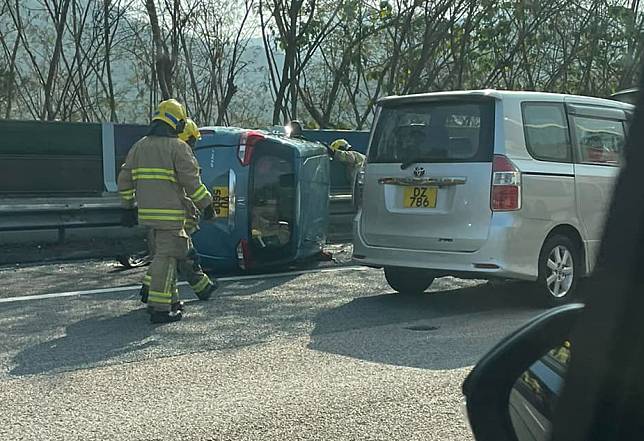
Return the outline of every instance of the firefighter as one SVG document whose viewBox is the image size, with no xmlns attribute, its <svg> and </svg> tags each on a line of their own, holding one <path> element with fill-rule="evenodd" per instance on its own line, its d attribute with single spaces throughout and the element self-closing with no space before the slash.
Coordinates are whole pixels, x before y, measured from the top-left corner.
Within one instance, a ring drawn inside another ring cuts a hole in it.
<svg viewBox="0 0 644 441">
<path fill-rule="evenodd" d="M 147 302 L 152 323 L 166 323 L 181 320 L 183 313 L 183 304 L 179 301 L 177 287 L 177 267 L 191 257 L 190 239 L 185 229 L 186 213 L 184 202 L 186 194 L 202 213 L 204 219 L 212 219 L 214 215 L 211 195 L 200 179 L 198 165 L 190 146 L 177 137 L 185 129 L 187 117 L 184 107 L 174 99 L 162 101 L 153 117 L 148 134 L 134 145 L 129 152 L 118 176 L 118 189 L 126 209 L 122 222 L 125 226 L 133 226 L 138 218 L 139 223 L 150 227 L 153 245 L 153 259 L 144 280 L 150 288 L 143 287 L 143 291 L 148 293 Z M 208 300 L 217 286 L 204 274 L 198 283 L 193 286 L 199 300 Z"/>
<path fill-rule="evenodd" d="M 186 219 L 184 227 L 188 235 L 192 236 L 199 228 L 198 226 L 199 222 L 199 213 L 195 205 L 190 198 L 186 195 L 184 199 L 184 203 L 186 210 Z M 192 119 L 187 118 L 184 131 L 179 136 L 180 139 L 188 144 L 191 148 L 193 152 L 197 142 L 202 138 L 197 125 Z"/>
<path fill-rule="evenodd" d="M 191 239 L 188 246 L 190 247 L 187 259 L 178 261 L 178 273 L 185 278 L 193 289 L 198 292 L 201 285 L 206 284 L 209 279 L 204 273 L 200 265 L 198 255 L 193 245 Z M 184 228 L 189 237 L 199 230 L 199 224 L 200 218 L 199 211 L 190 198 L 184 194 L 183 201 L 185 212 L 185 217 Z M 197 142 L 202 138 L 197 125 L 192 119 L 187 118 L 185 128 L 178 138 L 185 142 L 194 150 Z M 147 304 L 150 278 L 147 274 L 143 281 L 143 285 L 140 292 L 141 301 Z M 148 234 L 148 246 L 150 255 L 154 255 L 154 234 Z M 211 282 L 217 284 L 216 279 Z"/>
<path fill-rule="evenodd" d="M 347 178 L 352 186 L 352 189 L 355 182 L 356 176 L 360 168 L 364 163 L 366 156 L 359 152 L 353 150 L 351 145 L 344 139 L 338 139 L 333 141 L 328 149 L 329 156 L 333 159 L 345 164 L 346 168 Z"/>
<path fill-rule="evenodd" d="M 187 118 L 184 130 L 183 130 L 178 138 L 185 142 L 194 150 L 196 145 L 197 141 L 201 140 L 201 135 L 197 125 L 191 118 Z"/>
<path fill-rule="evenodd" d="M 209 282 L 214 285 L 218 285 L 217 279 L 210 279 L 204 273 L 200 265 L 199 257 L 190 239 L 189 241 L 189 248 L 188 259 L 178 261 L 178 271 L 188 282 L 195 292 L 199 292 L 203 285 Z M 184 207 L 186 211 L 186 217 L 184 225 L 186 233 L 191 236 L 199 230 L 199 226 L 200 216 L 199 211 L 192 200 L 186 194 L 184 197 Z M 187 118 L 184 131 L 179 135 L 179 139 L 187 143 L 193 151 L 201 137 L 197 124 L 192 119 Z"/>
</svg>

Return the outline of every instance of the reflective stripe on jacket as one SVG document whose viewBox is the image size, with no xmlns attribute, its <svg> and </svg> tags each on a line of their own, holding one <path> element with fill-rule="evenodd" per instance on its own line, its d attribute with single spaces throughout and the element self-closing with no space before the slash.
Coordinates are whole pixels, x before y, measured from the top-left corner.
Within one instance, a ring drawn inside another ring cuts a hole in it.
<svg viewBox="0 0 644 441">
<path fill-rule="evenodd" d="M 118 188 L 124 207 L 133 207 L 135 202 L 138 207 L 139 223 L 159 229 L 182 229 L 187 218 L 194 216 L 185 199 L 190 200 L 198 210 L 202 210 L 212 203 L 212 197 L 205 185 L 201 182 L 198 163 L 189 145 L 177 138 L 154 136 L 146 136 L 137 142 L 130 150 L 118 176 Z"/>
</svg>

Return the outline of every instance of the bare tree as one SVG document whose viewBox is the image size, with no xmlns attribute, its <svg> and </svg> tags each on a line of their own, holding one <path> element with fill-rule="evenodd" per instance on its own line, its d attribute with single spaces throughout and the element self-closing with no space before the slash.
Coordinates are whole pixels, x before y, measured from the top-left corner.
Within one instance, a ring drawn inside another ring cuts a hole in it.
<svg viewBox="0 0 644 441">
<path fill-rule="evenodd" d="M 0 89 L 4 91 L 5 101 L 4 117 L 7 119 L 11 117 L 14 98 L 14 94 L 17 84 L 16 80 L 17 72 L 17 56 L 20 45 L 22 29 L 14 26 L 13 44 L 6 40 L 11 36 L 0 31 L 0 44 L 2 47 L 4 55 L 4 70 L 0 79 L 3 85 Z M 0 19 L 3 23 L 9 14 L 9 8 L 19 8 L 18 0 L 12 5 L 9 0 L 5 0 L 0 9 Z"/>
<path fill-rule="evenodd" d="M 71 0 L 61 0 L 60 2 L 53 0 L 42 0 L 50 16 L 55 27 L 55 39 L 54 50 L 49 62 L 49 66 L 46 79 L 44 86 L 44 103 L 40 118 L 50 120 L 55 118 L 55 111 L 52 104 L 55 82 L 61 56 L 64 36 L 65 26 Z"/>
<path fill-rule="evenodd" d="M 343 5 L 343 0 L 336 1 L 314 0 L 259 0 L 259 13 L 266 56 L 269 68 L 270 82 L 274 96 L 274 105 L 272 123 L 276 125 L 285 120 L 297 118 L 298 88 L 300 76 L 318 50 L 323 40 L 331 34 L 339 25 L 337 18 L 338 12 Z M 278 46 L 283 52 L 283 61 L 280 68 L 277 58 Z"/>
<path fill-rule="evenodd" d="M 181 34 L 182 59 L 179 68 L 182 78 L 188 78 L 182 90 L 184 97 L 196 119 L 202 123 L 212 123 L 219 125 L 228 122 L 228 111 L 231 101 L 238 90 L 237 79 L 240 73 L 247 65 L 241 60 L 252 35 L 256 29 L 249 20 L 253 10 L 253 0 L 246 0 L 243 6 L 229 2 L 219 2 L 215 4 L 207 2 L 197 6 L 191 13 L 192 20 L 188 24 L 186 31 Z"/>
<path fill-rule="evenodd" d="M 642 36 L 644 16 L 640 0 L 527 0 L 508 2 L 464 0 L 149 0 L 102 0 L 96 3 L 85 0 L 0 0 L 0 111 L 3 117 L 75 120 L 143 121 L 160 98 L 178 97 L 201 124 L 227 124 L 235 122 L 257 126 L 279 124 L 300 115 L 319 127 L 368 128 L 376 101 L 384 95 L 455 89 L 492 87 L 606 95 L 635 83 L 644 47 Z M 249 46 L 258 25 L 261 31 L 262 47 Z M 258 79 L 265 72 L 267 80 Z"/>
<path fill-rule="evenodd" d="M 170 37 L 170 51 L 166 42 L 167 38 L 165 37 L 160 25 L 159 18 L 154 0 L 146 0 L 145 5 L 149 17 L 152 33 L 155 51 L 155 61 L 157 77 L 163 100 L 173 97 L 173 86 L 172 82 L 175 65 L 179 48 L 178 40 L 178 36 L 185 23 L 180 21 L 181 5 L 179 0 L 172 0 L 172 3 L 166 2 L 166 9 L 169 9 L 171 20 L 171 25 L 168 33 Z"/>
<path fill-rule="evenodd" d="M 328 35 L 320 44 L 319 51 L 321 61 L 317 60 L 302 72 L 301 80 L 298 84 L 298 90 L 299 96 L 307 111 L 320 128 L 345 127 L 349 124 L 343 121 L 350 105 L 346 100 L 346 91 L 344 86 L 350 86 L 353 77 L 363 62 L 363 52 L 362 47 L 367 40 L 382 32 L 390 23 L 381 20 L 378 9 L 367 5 L 361 0 L 345 0 L 344 6 L 339 12 L 338 19 L 340 24 L 333 33 Z"/>
<path fill-rule="evenodd" d="M 122 15 L 117 12 L 115 19 L 112 19 L 114 2 L 111 0 L 103 0 L 103 12 L 102 16 L 103 20 L 103 35 L 104 41 L 105 61 L 104 70 L 107 80 L 107 87 L 110 116 L 109 120 L 115 122 L 118 120 L 116 109 L 115 94 L 112 73 L 112 64 L 111 60 L 112 56 L 112 47 L 116 31 L 118 28 L 118 24 Z"/>
</svg>

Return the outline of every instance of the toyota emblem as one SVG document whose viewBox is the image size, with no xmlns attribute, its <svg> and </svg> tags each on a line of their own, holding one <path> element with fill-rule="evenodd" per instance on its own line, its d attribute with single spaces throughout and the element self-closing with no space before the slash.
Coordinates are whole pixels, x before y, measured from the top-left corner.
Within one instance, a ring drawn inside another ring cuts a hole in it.
<svg viewBox="0 0 644 441">
<path fill-rule="evenodd" d="M 414 176 L 417 177 L 421 177 L 425 175 L 425 169 L 422 167 L 415 167 L 413 173 Z"/>
</svg>

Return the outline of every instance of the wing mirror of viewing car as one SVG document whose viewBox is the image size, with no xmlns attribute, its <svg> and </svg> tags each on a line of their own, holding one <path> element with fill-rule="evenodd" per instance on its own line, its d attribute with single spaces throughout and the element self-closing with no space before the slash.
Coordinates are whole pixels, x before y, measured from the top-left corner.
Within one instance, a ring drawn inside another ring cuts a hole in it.
<svg viewBox="0 0 644 441">
<path fill-rule="evenodd" d="M 533 319 L 500 342 L 480 360 L 464 381 L 463 386 L 469 423 L 477 441 L 547 441 L 550 437 L 550 424 L 554 417 L 557 400 L 562 390 L 569 361 L 574 344 L 569 340 L 573 327 L 585 307 L 581 304 L 572 304 L 549 310 Z"/>
</svg>

